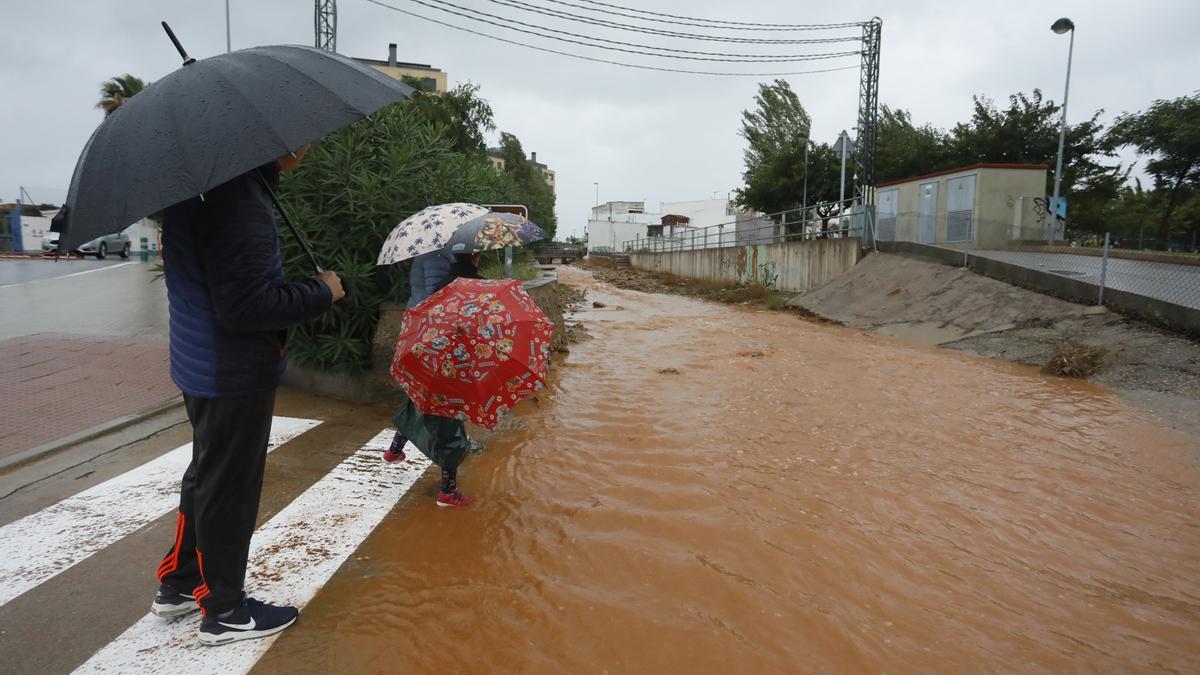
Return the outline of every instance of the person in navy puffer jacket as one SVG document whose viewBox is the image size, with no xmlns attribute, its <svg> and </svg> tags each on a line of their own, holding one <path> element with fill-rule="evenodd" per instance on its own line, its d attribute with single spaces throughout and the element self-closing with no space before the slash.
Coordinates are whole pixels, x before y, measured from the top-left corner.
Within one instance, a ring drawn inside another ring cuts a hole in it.
<svg viewBox="0 0 1200 675">
<path fill-rule="evenodd" d="M 192 461 L 184 474 L 174 543 L 157 569 L 160 587 L 151 608 L 156 615 L 171 617 L 201 609 L 200 639 L 214 644 L 277 632 L 296 620 L 296 608 L 272 606 L 244 596 L 243 589 L 250 540 L 256 523 L 276 391 L 285 365 L 284 346 L 287 328 L 318 318 L 344 296 L 340 279 L 332 272 L 296 282 L 283 277 L 275 216 L 268 191 L 277 185 L 280 172 L 295 169 L 308 147 L 231 180 L 204 194 L 169 207 L 163 215 L 164 268 L 169 301 L 171 376 L 181 390 L 193 431 Z"/>
</svg>

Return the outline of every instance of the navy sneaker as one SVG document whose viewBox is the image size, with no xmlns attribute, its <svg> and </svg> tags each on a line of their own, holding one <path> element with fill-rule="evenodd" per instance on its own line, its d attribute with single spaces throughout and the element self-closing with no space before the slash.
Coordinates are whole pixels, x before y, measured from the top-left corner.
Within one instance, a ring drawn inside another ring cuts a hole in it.
<svg viewBox="0 0 1200 675">
<path fill-rule="evenodd" d="M 172 618 L 182 616 L 200 610 L 193 595 L 179 592 L 168 585 L 162 583 L 156 594 L 151 607 L 151 613 L 163 618 Z"/>
<path fill-rule="evenodd" d="M 252 598 L 243 597 L 241 606 L 217 616 L 207 616 L 202 619 L 198 637 L 200 644 L 212 646 L 227 644 L 241 640 L 261 638 L 280 632 L 294 623 L 298 617 L 298 609 L 290 606 L 278 606 L 267 604 Z"/>
</svg>

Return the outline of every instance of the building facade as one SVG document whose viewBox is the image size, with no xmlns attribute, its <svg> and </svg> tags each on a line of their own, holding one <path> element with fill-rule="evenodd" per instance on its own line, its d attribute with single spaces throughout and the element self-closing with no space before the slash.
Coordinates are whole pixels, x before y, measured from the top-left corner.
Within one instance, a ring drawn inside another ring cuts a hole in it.
<svg viewBox="0 0 1200 675">
<path fill-rule="evenodd" d="M 545 164 L 537 162 L 537 152 L 530 152 L 530 161 L 540 174 L 542 178 L 553 191 L 556 187 L 556 173 Z M 503 170 L 505 166 L 505 162 L 500 148 L 487 148 L 487 155 L 494 168 L 499 171 Z"/>
<path fill-rule="evenodd" d="M 881 240 L 905 241 L 957 248 L 1004 248 L 1011 240 L 1036 240 L 1045 238 L 1039 203 L 1044 204 L 1047 166 L 1039 164 L 975 164 L 932 174 L 880 183 L 876 186 L 877 222 L 877 237 Z"/>
<path fill-rule="evenodd" d="M 446 73 L 427 64 L 401 62 L 397 60 L 397 47 L 396 43 L 390 43 L 388 60 L 380 60 L 357 58 L 352 59 L 399 80 L 407 76 L 419 80 L 431 91 L 442 93 L 448 91 L 448 77 Z"/>
</svg>

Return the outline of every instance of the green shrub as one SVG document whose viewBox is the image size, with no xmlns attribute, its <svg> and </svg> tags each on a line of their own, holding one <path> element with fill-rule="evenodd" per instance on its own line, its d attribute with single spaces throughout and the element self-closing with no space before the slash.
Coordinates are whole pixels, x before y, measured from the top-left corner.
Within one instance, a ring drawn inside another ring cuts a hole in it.
<svg viewBox="0 0 1200 675">
<path fill-rule="evenodd" d="M 352 281 L 353 295 L 317 320 L 291 330 L 288 353 L 294 362 L 326 371 L 357 371 L 370 367 L 371 343 L 382 303 L 407 300 L 409 262 L 377 268 L 375 262 L 386 236 L 401 220 L 429 205 L 446 202 L 513 203 L 521 198 L 513 178 L 492 168 L 485 156 L 453 153 L 451 137 L 446 126 L 429 122 L 403 103 L 387 108 L 316 143 L 295 173 L 283 175 L 280 198 L 311 245 L 321 265 Z M 311 267 L 289 231 L 280 232 L 285 271 L 292 278 L 312 275 Z"/>
</svg>

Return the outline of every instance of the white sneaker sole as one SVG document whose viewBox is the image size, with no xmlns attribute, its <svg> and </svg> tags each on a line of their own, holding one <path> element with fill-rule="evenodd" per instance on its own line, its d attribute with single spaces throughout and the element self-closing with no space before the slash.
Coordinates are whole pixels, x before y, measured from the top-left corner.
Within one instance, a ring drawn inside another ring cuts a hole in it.
<svg viewBox="0 0 1200 675">
<path fill-rule="evenodd" d="M 154 602 L 149 610 L 157 616 L 163 618 L 174 618 L 190 614 L 199 610 L 199 606 L 193 602 L 181 605 L 167 604 L 161 604 Z"/>
<path fill-rule="evenodd" d="M 220 646 L 243 640 L 263 638 L 280 632 L 293 625 L 298 618 L 298 616 L 284 624 L 270 629 L 247 631 L 231 631 L 217 635 L 206 633 L 202 631 L 198 632 L 198 640 L 202 645 L 211 646 Z"/>
</svg>

